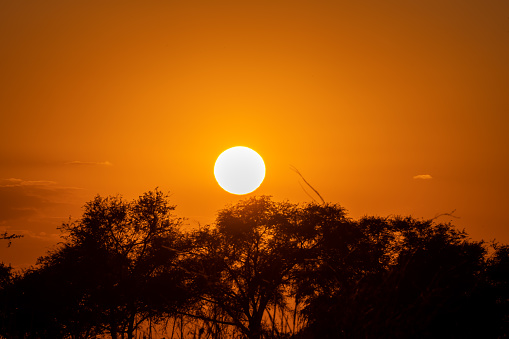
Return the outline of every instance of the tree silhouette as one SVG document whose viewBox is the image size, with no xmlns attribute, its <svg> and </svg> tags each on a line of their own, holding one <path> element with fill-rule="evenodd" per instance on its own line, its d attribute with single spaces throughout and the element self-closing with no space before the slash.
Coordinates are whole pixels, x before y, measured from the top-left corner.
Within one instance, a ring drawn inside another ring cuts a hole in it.
<svg viewBox="0 0 509 339">
<path fill-rule="evenodd" d="M 274 326 L 276 320 L 271 318 L 277 307 L 282 311 L 287 310 L 287 295 L 293 283 L 295 269 L 306 255 L 307 241 L 299 236 L 299 211 L 296 205 L 285 202 L 277 203 L 265 196 L 244 200 L 219 212 L 215 227 L 206 227 L 194 233 L 193 237 L 196 245 L 194 252 L 194 262 L 190 264 L 196 276 L 196 284 L 201 289 L 203 309 L 211 310 L 222 315 L 222 323 L 233 325 L 247 338 L 259 338 L 269 332 L 276 332 L 280 330 Z M 270 307 L 273 313 L 269 312 Z"/>
<path fill-rule="evenodd" d="M 38 282 L 25 288 L 23 293 L 31 293 L 34 300 L 51 294 L 55 308 L 44 313 L 58 321 L 61 335 L 78 335 L 82 337 L 107 332 L 113 338 L 132 338 L 134 330 L 147 319 L 157 319 L 179 307 L 184 307 L 187 301 L 186 289 L 183 285 L 182 272 L 170 264 L 180 259 L 176 250 L 185 245 L 179 229 L 182 221 L 171 214 L 174 208 L 160 191 L 156 190 L 144 194 L 137 200 L 128 202 L 119 197 L 97 197 L 85 205 L 85 211 L 82 217 L 74 222 L 67 223 L 62 226 L 66 241 L 58 249 L 39 260 L 39 267 L 25 276 L 26 285 L 32 279 Z M 32 303 L 25 308 L 28 313 L 43 313 L 40 309 L 30 307 L 38 306 Z M 25 313 L 18 318 L 30 319 Z M 40 333 L 34 330 L 31 335 Z"/>
<path fill-rule="evenodd" d="M 287 202 L 276 202 L 266 196 L 249 198 L 220 210 L 214 224 L 185 232 L 181 230 L 182 220 L 172 215 L 175 207 L 169 204 L 168 197 L 156 189 L 132 201 L 126 201 L 120 197 L 97 197 L 85 205 L 82 218 L 62 225 L 63 243 L 40 259 L 35 267 L 14 274 L 9 266 L 0 265 L 0 338 L 130 338 L 144 324 L 172 325 L 170 337 L 219 338 L 463 338 L 467 337 L 504 338 L 509 331 L 509 246 L 470 240 L 464 231 L 457 230 L 453 225 L 408 217 L 363 217 L 357 220 L 349 218 L 341 206 L 329 203 L 294 204 Z"/>
<path fill-rule="evenodd" d="M 9 265 L 8 267 L 5 263 L 1 262 L 0 265 L 0 289 L 2 289 L 6 287 L 11 281 L 13 277 L 12 271 L 12 267 Z M 22 235 L 12 234 L 7 233 L 9 232 L 5 232 L 2 234 L 0 234 L 0 240 L 7 240 L 7 246 L 10 247 L 11 245 L 12 239 L 15 239 L 23 237 Z"/>
<path fill-rule="evenodd" d="M 484 288 L 479 291 L 477 298 L 483 302 L 481 323 L 488 324 L 489 332 L 491 336 L 500 338 L 507 337 L 509 330 L 509 245 L 502 245 L 494 243 L 493 247 L 495 251 L 487 260 L 484 272 L 485 282 Z"/>
<path fill-rule="evenodd" d="M 302 266 L 296 284 L 296 294 L 304 305 L 302 313 L 309 323 L 300 336 L 323 337 L 348 337 L 347 329 L 356 319 L 351 306 L 347 306 L 348 299 L 355 296 L 361 282 L 368 280 L 376 280 L 390 263 L 392 259 L 391 246 L 394 242 L 394 234 L 389 231 L 385 224 L 376 219 L 370 219 L 366 218 L 356 221 L 346 217 L 343 209 L 336 205 L 324 205 L 310 204 L 305 209 L 309 219 L 308 224 L 313 226 L 315 243 L 312 255 Z"/>
<path fill-rule="evenodd" d="M 329 243 L 323 243 L 323 251 L 330 253 L 346 247 L 354 250 L 340 254 L 339 259 L 327 258 L 313 272 L 329 271 L 329 276 L 322 274 L 313 280 L 315 288 L 311 291 L 307 289 L 307 304 L 304 312 L 310 322 L 308 328 L 301 333 L 302 337 L 339 338 L 404 338 L 475 337 L 497 338 L 501 333 L 497 328 L 503 327 L 506 321 L 499 315 L 508 314 L 507 309 L 494 315 L 486 316 L 498 302 L 492 296 L 504 294 L 499 292 L 494 294 L 492 286 L 486 282 L 485 272 L 487 248 L 485 243 L 468 240 L 466 233 L 456 230 L 451 224 L 436 224 L 431 220 L 417 220 L 410 217 L 405 218 L 397 217 L 389 218 L 365 217 L 354 223 L 355 229 L 364 233 L 357 237 L 364 246 L 351 245 L 348 237 L 339 237 Z M 359 261 L 349 265 L 351 255 L 355 255 Z M 375 247 L 381 243 L 379 250 L 369 251 L 367 247 Z M 304 279 L 299 284 L 307 287 L 308 280 Z M 501 267 L 493 261 L 493 267 Z"/>
<path fill-rule="evenodd" d="M 16 277 L 11 266 L 4 263 L 0 262 L 0 314 L 0 335 L 2 335 L 1 330 L 6 327 L 6 324 L 10 319 L 7 305 L 9 296 L 8 291 L 13 282 Z M 0 240 L 7 240 L 7 247 L 10 247 L 12 240 L 23 237 L 22 235 L 13 234 L 9 234 L 7 231 L 0 235 Z"/>
</svg>

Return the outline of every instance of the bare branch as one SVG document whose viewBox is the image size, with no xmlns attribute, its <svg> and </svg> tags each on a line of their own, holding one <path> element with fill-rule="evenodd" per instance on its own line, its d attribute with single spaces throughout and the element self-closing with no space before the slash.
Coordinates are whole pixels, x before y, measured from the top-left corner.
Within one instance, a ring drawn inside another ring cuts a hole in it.
<svg viewBox="0 0 509 339">
<path fill-rule="evenodd" d="M 318 191 L 310 184 L 307 181 L 299 171 L 294 166 L 290 165 L 290 169 L 291 169 L 301 177 L 301 178 L 307 186 L 311 188 L 320 199 L 323 205 L 324 203 L 325 205 L 325 201 Z M 306 191 L 305 189 L 303 190 L 311 197 Z M 312 198 L 315 202 L 316 200 Z M 301 186 L 302 188 L 302 185 Z"/>
<path fill-rule="evenodd" d="M 454 214 L 456 210 L 455 208 L 454 210 L 448 213 L 442 213 L 435 215 L 436 216 L 432 218 L 429 220 L 434 220 L 438 219 L 438 218 L 443 216 L 447 216 L 459 219 L 461 217 L 454 215 Z"/>
<path fill-rule="evenodd" d="M 0 234 L 0 240 L 8 240 L 7 248 L 8 246 L 9 248 L 12 242 L 12 239 L 20 238 L 24 236 L 22 235 L 13 234 L 9 234 L 6 232 L 2 234 Z"/>
</svg>

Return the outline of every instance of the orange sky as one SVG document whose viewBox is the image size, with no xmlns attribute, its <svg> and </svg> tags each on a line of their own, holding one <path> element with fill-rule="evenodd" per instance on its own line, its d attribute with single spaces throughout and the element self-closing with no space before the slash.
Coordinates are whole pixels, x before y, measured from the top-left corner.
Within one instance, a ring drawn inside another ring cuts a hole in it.
<svg viewBox="0 0 509 339">
<path fill-rule="evenodd" d="M 123 194 L 129 200 L 155 187 L 171 192 L 178 214 L 189 218 L 189 224 L 213 222 L 216 211 L 242 198 L 223 191 L 212 176 L 215 159 L 225 149 L 239 145 L 251 147 L 264 158 L 267 168 L 266 180 L 255 193 L 296 202 L 310 201 L 290 166 L 295 166 L 326 200 L 344 205 L 352 216 L 401 214 L 427 218 L 456 209 L 454 223 L 475 238 L 509 243 L 509 61 L 509 2 L 500 0 L 344 1 L 26 1 L 0 1 L 0 229 L 26 235 L 8 248 L 0 246 L 0 260 L 21 267 L 30 265 L 59 239 L 57 227 L 69 218 L 81 216 L 81 206 L 95 195 Z M 426 173 L 431 179 L 413 178 Z"/>
</svg>

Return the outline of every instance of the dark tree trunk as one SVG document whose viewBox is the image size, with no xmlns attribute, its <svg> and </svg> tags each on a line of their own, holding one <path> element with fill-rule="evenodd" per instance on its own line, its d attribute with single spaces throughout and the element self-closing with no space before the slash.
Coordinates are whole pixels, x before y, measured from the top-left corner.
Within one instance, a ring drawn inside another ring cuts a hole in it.
<svg viewBox="0 0 509 339">
<path fill-rule="evenodd" d="M 248 337 L 250 339 L 260 339 L 262 334 L 261 327 L 261 317 L 257 316 L 254 317 L 249 320 L 249 325 L 248 330 L 249 328 Z"/>
<path fill-rule="evenodd" d="M 135 313 L 134 313 L 130 315 L 128 326 L 127 339 L 132 339 L 133 337 L 134 327 L 135 317 Z"/>
</svg>

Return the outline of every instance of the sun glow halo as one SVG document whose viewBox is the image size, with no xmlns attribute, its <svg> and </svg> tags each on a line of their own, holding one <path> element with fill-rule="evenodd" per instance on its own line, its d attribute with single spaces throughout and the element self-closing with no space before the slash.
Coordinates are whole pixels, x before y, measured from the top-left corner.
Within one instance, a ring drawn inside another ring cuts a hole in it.
<svg viewBox="0 0 509 339">
<path fill-rule="evenodd" d="M 265 176 L 265 165 L 261 156 L 253 150 L 249 148 L 241 146 L 237 146 L 229 149 L 220 154 L 216 161 L 214 168 L 214 174 L 217 182 L 224 190 L 230 193 L 240 195 L 251 193 L 259 187 L 263 181 Z"/>
</svg>

